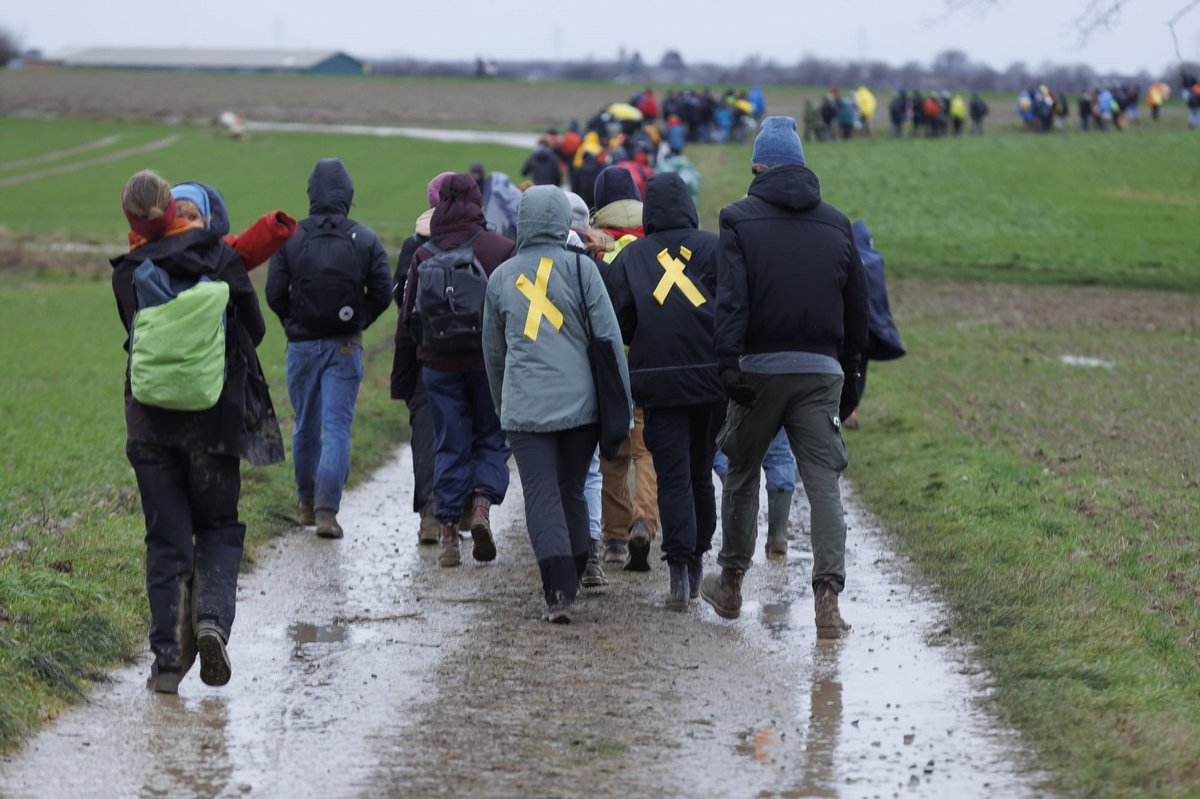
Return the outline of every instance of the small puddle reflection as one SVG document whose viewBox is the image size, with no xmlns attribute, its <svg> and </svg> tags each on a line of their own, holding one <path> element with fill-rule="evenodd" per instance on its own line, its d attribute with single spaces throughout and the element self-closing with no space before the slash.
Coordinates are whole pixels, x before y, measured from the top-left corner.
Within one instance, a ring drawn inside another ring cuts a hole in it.
<svg viewBox="0 0 1200 799">
<path fill-rule="evenodd" d="M 735 746 L 735 751 L 740 754 L 751 757 L 762 763 L 768 763 L 774 760 L 776 750 L 780 742 L 780 732 L 772 725 L 752 728 L 743 736 L 743 740 Z"/>
<path fill-rule="evenodd" d="M 305 623 L 296 623 L 288 627 L 288 635 L 296 644 L 301 645 L 316 643 L 339 643 L 347 640 L 349 633 L 349 627 L 344 624 L 317 625 Z"/>
<path fill-rule="evenodd" d="M 782 632 L 789 629 L 791 602 L 775 602 L 773 603 L 764 603 L 761 608 L 760 621 L 764 627 L 774 633 Z"/>
</svg>

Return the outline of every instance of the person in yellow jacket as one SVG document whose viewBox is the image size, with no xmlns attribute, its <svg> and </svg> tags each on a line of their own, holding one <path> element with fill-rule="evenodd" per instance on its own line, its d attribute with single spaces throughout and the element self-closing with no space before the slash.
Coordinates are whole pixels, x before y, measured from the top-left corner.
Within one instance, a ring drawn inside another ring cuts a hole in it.
<svg viewBox="0 0 1200 799">
<path fill-rule="evenodd" d="M 961 94 L 955 94 L 952 98 L 949 105 L 948 114 L 952 123 L 954 135 L 961 135 L 964 123 L 967 116 L 967 106 L 965 101 Z"/>
<path fill-rule="evenodd" d="M 576 151 L 573 162 L 574 169 L 578 170 L 583 164 L 584 158 L 587 153 L 591 153 L 597 157 L 604 152 L 604 148 L 601 142 L 599 134 L 594 131 L 589 131 Z"/>
<path fill-rule="evenodd" d="M 861 122 L 861 128 L 863 136 L 870 136 L 870 122 L 877 108 L 877 100 L 874 94 L 864 85 L 860 85 L 855 92 L 855 98 L 859 110 Z"/>
</svg>

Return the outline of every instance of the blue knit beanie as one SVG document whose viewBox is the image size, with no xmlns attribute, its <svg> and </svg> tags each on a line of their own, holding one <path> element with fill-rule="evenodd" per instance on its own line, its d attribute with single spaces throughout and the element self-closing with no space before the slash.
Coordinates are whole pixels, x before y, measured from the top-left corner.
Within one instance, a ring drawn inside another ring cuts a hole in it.
<svg viewBox="0 0 1200 799">
<path fill-rule="evenodd" d="M 180 183 L 171 189 L 172 197 L 177 201 L 186 200 L 195 204 L 207 223 L 211 215 L 210 203 L 207 191 L 197 183 Z"/>
<path fill-rule="evenodd" d="M 803 166 L 805 162 L 801 140 L 797 132 L 797 125 L 794 118 L 783 116 L 771 116 L 764 119 L 754 143 L 752 163 L 772 167 L 788 165 L 798 165 Z"/>
</svg>

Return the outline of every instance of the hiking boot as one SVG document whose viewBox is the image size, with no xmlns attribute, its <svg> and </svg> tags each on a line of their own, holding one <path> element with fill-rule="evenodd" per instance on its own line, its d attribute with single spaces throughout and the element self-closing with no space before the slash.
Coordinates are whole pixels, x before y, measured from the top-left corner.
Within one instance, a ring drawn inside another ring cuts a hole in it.
<svg viewBox="0 0 1200 799">
<path fill-rule="evenodd" d="M 560 591 L 556 591 L 554 600 L 547 603 L 542 619 L 553 624 L 569 624 L 571 621 L 571 609 L 574 601 L 569 599 Z"/>
<path fill-rule="evenodd" d="M 787 532 L 792 496 L 789 492 L 777 491 L 768 493 L 768 532 L 765 548 L 767 559 L 786 558 L 787 550 Z"/>
<path fill-rule="evenodd" d="M 335 511 L 325 508 L 318 508 L 315 512 L 316 522 L 316 536 L 329 539 L 339 539 L 343 537 L 343 531 L 337 520 Z"/>
<path fill-rule="evenodd" d="M 728 619 L 736 619 L 740 614 L 741 600 L 741 585 L 744 574 L 743 570 L 724 567 L 719 574 L 709 574 L 704 576 L 701 582 L 700 591 L 701 598 L 708 602 L 714 609 L 719 616 Z"/>
<path fill-rule="evenodd" d="M 440 548 L 438 559 L 439 566 L 446 567 L 452 567 L 460 565 L 461 559 L 459 544 L 459 533 L 456 522 L 442 523 L 439 540 Z"/>
<path fill-rule="evenodd" d="M 649 557 L 651 546 L 650 530 L 644 521 L 637 521 L 632 526 L 628 543 L 629 558 L 624 567 L 625 571 L 646 572 L 650 571 Z"/>
<path fill-rule="evenodd" d="M 603 569 L 599 555 L 599 541 L 592 541 L 587 564 L 581 580 L 582 586 L 588 588 L 602 587 L 610 584 Z"/>
<path fill-rule="evenodd" d="M 302 500 L 299 503 L 299 517 L 298 521 L 301 526 L 314 526 L 316 522 L 315 510 L 312 501 Z"/>
<path fill-rule="evenodd" d="M 703 554 L 694 555 L 688 566 L 689 602 L 700 599 L 700 587 L 703 574 Z"/>
<path fill-rule="evenodd" d="M 473 512 L 472 497 L 468 496 L 464 503 L 464 507 L 457 524 L 458 531 L 463 532 L 470 532 L 473 519 Z"/>
<path fill-rule="evenodd" d="M 151 666 L 151 671 L 146 683 L 147 688 L 157 693 L 172 694 L 177 694 L 179 685 L 183 678 L 184 674 L 181 670 L 177 669 L 160 668 L 157 661 Z"/>
<path fill-rule="evenodd" d="M 207 686 L 222 686 L 228 683 L 231 677 L 231 665 L 227 654 L 225 636 L 214 623 L 205 621 L 198 624 L 196 638 L 196 644 L 200 661 L 200 678 Z"/>
<path fill-rule="evenodd" d="M 838 605 L 838 593 L 832 586 L 829 581 L 823 581 L 814 588 L 815 600 L 815 619 L 818 639 L 837 639 L 843 637 L 852 627 L 845 622 L 840 613 Z"/>
<path fill-rule="evenodd" d="M 605 563 L 616 564 L 625 564 L 628 558 L 628 548 L 625 542 L 615 540 L 610 542 L 606 545 L 603 559 Z"/>
<path fill-rule="evenodd" d="M 690 596 L 688 563 L 669 563 L 669 593 L 666 605 L 667 609 L 682 612 L 686 609 Z"/>
<path fill-rule="evenodd" d="M 490 562 L 496 558 L 497 552 L 495 543 L 490 526 L 490 500 L 477 493 L 474 497 L 470 530 L 474 544 L 472 553 L 475 560 L 481 562 Z"/>
<path fill-rule="evenodd" d="M 420 545 L 430 545 L 438 543 L 442 525 L 433 513 L 422 513 L 418 531 L 418 541 Z"/>
</svg>

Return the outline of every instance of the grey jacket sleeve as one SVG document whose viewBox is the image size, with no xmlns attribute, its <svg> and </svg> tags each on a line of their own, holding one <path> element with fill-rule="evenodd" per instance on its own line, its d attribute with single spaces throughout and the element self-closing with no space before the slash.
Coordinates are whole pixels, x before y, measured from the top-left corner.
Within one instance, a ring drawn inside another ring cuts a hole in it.
<svg viewBox="0 0 1200 799">
<path fill-rule="evenodd" d="M 595 338 L 599 340 L 609 340 L 615 351 L 625 394 L 632 414 L 633 405 L 631 395 L 627 361 L 624 352 L 621 332 L 613 306 L 594 260 L 584 257 L 580 262 L 584 287 L 586 307 Z"/>
<path fill-rule="evenodd" d="M 501 290 L 498 279 L 490 279 L 486 292 L 483 313 L 482 348 L 485 367 L 489 385 L 497 415 L 501 413 L 501 401 L 507 349 L 504 314 L 499 306 Z"/>
</svg>

